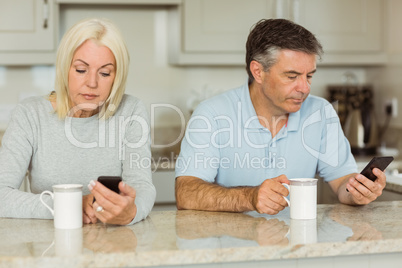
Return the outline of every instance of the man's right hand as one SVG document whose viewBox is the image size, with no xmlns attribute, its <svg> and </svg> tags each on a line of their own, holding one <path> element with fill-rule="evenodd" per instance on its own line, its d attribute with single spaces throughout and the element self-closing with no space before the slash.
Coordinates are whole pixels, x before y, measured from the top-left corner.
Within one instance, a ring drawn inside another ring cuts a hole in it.
<svg viewBox="0 0 402 268">
<path fill-rule="evenodd" d="M 254 193 L 252 202 L 255 209 L 258 213 L 264 213 L 272 215 L 276 214 L 287 206 L 287 202 L 284 200 L 284 196 L 287 196 L 289 193 L 288 189 L 281 184 L 284 183 L 289 184 L 290 182 L 285 175 L 281 175 L 275 178 L 265 180 L 260 186 L 256 187 Z"/>
</svg>

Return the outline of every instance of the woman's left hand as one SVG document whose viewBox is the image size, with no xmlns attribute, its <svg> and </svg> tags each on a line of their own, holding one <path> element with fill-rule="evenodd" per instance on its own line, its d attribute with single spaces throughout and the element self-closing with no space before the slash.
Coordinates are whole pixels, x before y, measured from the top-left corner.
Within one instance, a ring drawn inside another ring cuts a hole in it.
<svg viewBox="0 0 402 268">
<path fill-rule="evenodd" d="M 97 218 L 104 223 L 121 225 L 125 225 L 130 223 L 134 218 L 137 212 L 137 208 L 134 201 L 135 201 L 136 193 L 135 189 L 131 187 L 123 182 L 120 182 L 119 185 L 120 194 L 115 193 L 100 183 L 96 181 L 91 181 L 89 187 L 90 191 L 94 196 L 96 200 L 93 206 L 94 211 Z"/>
</svg>

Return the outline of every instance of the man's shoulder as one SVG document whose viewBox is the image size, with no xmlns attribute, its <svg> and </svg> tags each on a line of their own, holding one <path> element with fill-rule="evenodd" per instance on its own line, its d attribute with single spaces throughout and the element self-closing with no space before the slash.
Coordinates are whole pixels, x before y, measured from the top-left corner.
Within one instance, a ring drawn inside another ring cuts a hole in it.
<svg viewBox="0 0 402 268">
<path fill-rule="evenodd" d="M 327 100 L 321 97 L 313 95 L 309 95 L 304 102 L 302 106 L 302 112 L 305 111 L 315 111 L 319 109 L 322 109 L 328 106 L 332 106 Z"/>
<path fill-rule="evenodd" d="M 242 100 L 241 99 L 243 94 L 244 94 L 244 90 L 246 90 L 243 86 L 228 90 L 215 96 L 210 98 L 203 101 L 198 105 L 197 110 L 207 110 L 212 111 L 212 110 L 218 113 L 224 113 L 231 109 L 233 107 L 237 107 L 237 103 Z"/>
</svg>

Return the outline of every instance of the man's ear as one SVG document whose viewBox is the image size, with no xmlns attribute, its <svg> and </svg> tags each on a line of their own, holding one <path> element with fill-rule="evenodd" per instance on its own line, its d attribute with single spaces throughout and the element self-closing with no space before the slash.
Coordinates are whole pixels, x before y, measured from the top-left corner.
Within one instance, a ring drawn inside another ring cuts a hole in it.
<svg viewBox="0 0 402 268">
<path fill-rule="evenodd" d="M 262 82 L 262 77 L 264 70 L 263 71 L 263 66 L 258 62 L 253 60 L 253 61 L 250 62 L 250 70 L 253 76 L 255 81 L 259 84 L 263 83 Z"/>
</svg>

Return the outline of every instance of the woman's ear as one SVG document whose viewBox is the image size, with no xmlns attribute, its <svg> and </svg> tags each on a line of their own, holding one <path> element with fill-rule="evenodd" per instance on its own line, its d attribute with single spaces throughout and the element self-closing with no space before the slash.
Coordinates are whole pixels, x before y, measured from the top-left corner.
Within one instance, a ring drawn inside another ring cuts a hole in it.
<svg viewBox="0 0 402 268">
<path fill-rule="evenodd" d="M 262 82 L 262 77 L 263 71 L 264 73 L 263 66 L 258 62 L 253 60 L 253 61 L 250 62 L 250 70 L 254 78 L 254 82 L 255 81 L 259 84 L 263 83 Z"/>
</svg>

